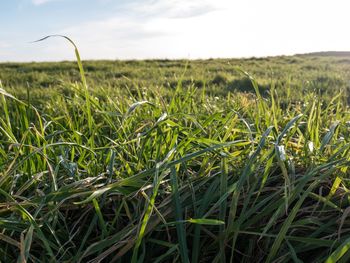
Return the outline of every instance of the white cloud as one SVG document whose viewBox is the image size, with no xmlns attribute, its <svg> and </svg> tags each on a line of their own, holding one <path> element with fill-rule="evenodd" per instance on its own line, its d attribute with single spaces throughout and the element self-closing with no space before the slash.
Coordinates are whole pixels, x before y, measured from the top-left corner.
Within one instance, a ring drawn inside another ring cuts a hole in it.
<svg viewBox="0 0 350 263">
<path fill-rule="evenodd" d="M 32 2 L 33 4 L 39 6 L 37 5 L 42 5 L 48 3 L 48 2 L 57 1 L 55 0 L 32 0 Z"/>
<path fill-rule="evenodd" d="M 188 58 L 260 56 L 301 53 L 325 50 L 350 50 L 350 37 L 345 33 L 350 22 L 350 18 L 347 13 L 350 5 L 346 0 L 338 0 L 336 5 L 329 0 L 312 0 L 308 1 L 300 0 L 289 1 L 271 0 L 247 0 L 243 1 L 221 0 L 144 0 L 142 1 L 132 1 L 118 7 L 113 16 L 85 23 L 78 24 L 55 33 L 63 34 L 72 38 L 77 44 L 83 59 L 97 59 L 164 58 Z M 39 45 L 38 54 L 33 55 L 28 51 L 20 58 L 27 60 L 33 59 L 50 60 L 75 59 L 71 46 L 63 40 L 54 39 L 34 45 Z M 54 0 L 31 0 L 40 3 Z M 101 1 L 114 2 L 110 0 L 98 0 Z"/>
<path fill-rule="evenodd" d="M 188 1 L 182 0 L 156 1 L 148 0 L 143 2 L 131 3 L 124 6 L 112 17 L 97 21 L 93 21 L 64 29 L 60 33 L 68 36 L 76 40 L 80 48 L 82 55 L 88 58 L 125 58 L 176 57 L 186 57 L 190 54 L 200 55 L 197 51 L 203 50 L 203 46 L 200 42 L 211 32 L 217 36 L 222 27 L 218 23 L 223 19 L 219 19 L 223 10 L 221 4 L 227 0 L 218 0 L 215 2 L 207 0 L 202 1 L 198 0 Z"/>
<path fill-rule="evenodd" d="M 10 46 L 9 43 L 2 41 L 0 41 L 0 49 L 7 48 Z"/>
<path fill-rule="evenodd" d="M 159 16 L 171 18 L 186 18 L 195 16 L 199 16 L 213 11 L 217 9 L 219 5 L 222 0 L 210 1 L 212 0 L 193 0 L 189 1 L 183 0 L 169 0 L 165 1 L 157 0 L 147 0 L 142 3 L 138 2 L 131 3 L 127 7 L 131 12 L 140 14 L 147 17 Z"/>
<path fill-rule="evenodd" d="M 0 56 L 4 56 L 7 55 L 8 51 L 8 48 L 11 46 L 7 43 L 8 42 L 0 41 Z"/>
</svg>

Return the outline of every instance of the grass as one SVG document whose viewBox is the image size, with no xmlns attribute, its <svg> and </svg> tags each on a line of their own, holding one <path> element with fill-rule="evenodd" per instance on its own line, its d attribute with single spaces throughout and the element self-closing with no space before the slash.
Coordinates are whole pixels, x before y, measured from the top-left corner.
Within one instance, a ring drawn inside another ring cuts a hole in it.
<svg viewBox="0 0 350 263">
<path fill-rule="evenodd" d="M 86 81 L 81 61 L 79 65 L 82 82 L 76 81 L 69 76 L 72 63 L 40 64 L 2 64 L 2 75 L 0 119 L 0 262 L 7 262 L 208 262 L 346 262 L 350 259 L 349 182 L 350 139 L 349 112 L 347 105 L 345 59 L 319 56 L 316 60 L 326 62 L 329 68 L 339 69 L 344 66 L 344 70 L 314 71 L 305 69 L 305 65 L 313 65 L 314 58 L 299 56 L 260 60 L 205 61 L 190 61 L 185 72 L 182 61 L 87 62 L 87 67 L 94 67 L 94 73 L 87 71 Z M 303 90 L 297 80 L 291 81 L 289 88 L 281 82 L 287 81 L 283 74 L 286 68 L 297 72 L 302 69 L 301 78 L 328 77 L 326 83 L 315 81 L 314 86 L 320 85 L 320 89 Z M 210 62 L 221 72 L 201 76 L 216 78 L 216 84 L 204 79 L 201 87 L 196 80 L 185 81 L 190 73 L 197 78 Z M 163 85 L 164 81 L 155 72 L 160 65 L 170 65 L 166 72 L 174 72 L 175 87 Z M 247 94 L 240 89 L 224 90 L 232 72 L 233 80 L 249 80 Z M 121 64 L 121 72 L 127 67 L 131 75 L 121 84 L 109 77 Z M 278 70 L 276 79 L 262 78 L 265 60 Z M 38 84 L 36 77 L 44 73 L 56 81 L 46 87 Z M 33 81 L 26 86 L 21 81 L 31 73 Z M 154 71 L 150 78 L 141 72 L 144 67 Z M 252 75 L 234 67 L 242 63 Z M 330 83 L 340 75 L 339 82 Z M 161 80 L 159 86 L 151 81 Z M 294 65 L 302 60 L 302 65 Z"/>
</svg>

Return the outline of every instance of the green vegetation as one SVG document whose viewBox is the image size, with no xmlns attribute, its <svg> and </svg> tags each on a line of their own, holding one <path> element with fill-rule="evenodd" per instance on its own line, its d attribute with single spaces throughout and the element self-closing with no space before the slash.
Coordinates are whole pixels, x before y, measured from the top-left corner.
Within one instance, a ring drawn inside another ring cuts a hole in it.
<svg viewBox="0 0 350 263">
<path fill-rule="evenodd" d="M 349 182 L 350 146 L 349 102 L 348 89 L 350 57 L 301 55 L 291 57 L 190 61 L 84 61 L 87 83 L 75 63 L 4 63 L 0 65 L 0 211 L 0 262 L 182 262 L 305 262 L 348 262 L 350 258 Z M 236 67 L 249 71 L 250 76 Z"/>
<path fill-rule="evenodd" d="M 184 87 L 193 86 L 199 89 L 206 88 L 207 96 L 226 96 L 228 92 L 235 94 L 239 92 L 246 92 L 255 93 L 250 81 L 235 69 L 239 67 L 249 72 L 257 80 L 263 96 L 268 96 L 268 92 L 273 82 L 280 95 L 280 100 L 290 102 L 290 100 L 298 101 L 306 95 L 312 92 L 320 96 L 325 100 L 342 90 L 349 93 L 350 67 L 350 52 L 347 56 L 318 56 L 306 55 L 243 59 L 220 59 L 187 61 L 183 60 L 99 61 L 84 61 L 84 67 L 88 83 L 91 89 L 101 88 L 108 89 L 109 94 L 116 89 L 124 89 L 128 87 L 134 91 L 136 87 L 150 89 L 161 89 L 163 94 L 172 95 L 177 86 L 180 78 Z M 46 92 L 64 88 L 69 83 L 80 82 L 80 76 L 75 62 L 62 62 L 58 63 L 0 63 L 0 78 L 7 89 L 14 89 L 17 95 L 26 98 L 26 88 L 29 87 L 33 97 L 37 94 L 40 99 L 51 94 Z"/>
</svg>

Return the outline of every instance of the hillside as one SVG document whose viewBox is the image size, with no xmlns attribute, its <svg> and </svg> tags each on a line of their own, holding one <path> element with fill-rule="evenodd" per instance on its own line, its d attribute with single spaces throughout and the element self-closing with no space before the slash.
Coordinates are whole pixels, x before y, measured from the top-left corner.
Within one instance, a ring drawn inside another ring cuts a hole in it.
<svg viewBox="0 0 350 263">
<path fill-rule="evenodd" d="M 306 55 L 240 59 L 221 59 L 199 60 L 151 60 L 117 61 L 84 61 L 84 65 L 88 82 L 91 87 L 101 87 L 110 89 L 127 87 L 131 89 L 138 87 L 150 88 L 155 86 L 169 90 L 175 89 L 180 79 L 184 86 L 190 85 L 200 89 L 205 87 L 208 92 L 216 96 L 224 96 L 228 93 L 245 92 L 255 92 L 248 79 L 236 70 L 237 67 L 250 73 L 255 78 L 264 94 L 268 91 L 270 86 L 274 85 L 279 92 L 281 97 L 296 100 L 302 98 L 306 93 L 315 92 L 326 100 L 339 91 L 343 89 L 345 98 L 349 88 L 350 74 L 349 67 L 350 59 L 342 56 L 315 56 L 310 54 Z M 4 86 L 14 88 L 19 94 L 29 87 L 32 91 L 42 88 L 48 90 L 62 88 L 62 83 L 79 81 L 80 77 L 75 62 L 60 62 L 58 63 L 0 63 L 0 79 Z"/>
<path fill-rule="evenodd" d="M 320 57 L 320 56 L 343 57 L 343 58 L 346 57 L 346 58 L 350 57 L 350 51 L 325 51 L 321 52 L 315 52 L 303 54 L 298 54 L 301 56 L 309 56 Z"/>
</svg>

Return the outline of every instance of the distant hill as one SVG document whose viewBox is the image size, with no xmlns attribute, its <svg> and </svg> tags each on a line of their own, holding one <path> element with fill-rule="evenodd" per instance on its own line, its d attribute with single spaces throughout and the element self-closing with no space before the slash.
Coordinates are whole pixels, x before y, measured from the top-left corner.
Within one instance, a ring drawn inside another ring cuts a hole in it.
<svg viewBox="0 0 350 263">
<path fill-rule="evenodd" d="M 341 57 L 350 57 L 350 51 L 323 51 L 321 52 L 314 52 L 302 54 L 295 54 L 298 56 L 324 56 Z"/>
</svg>

